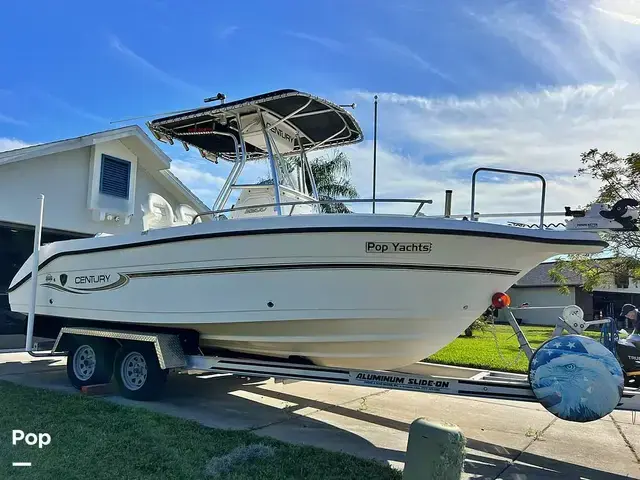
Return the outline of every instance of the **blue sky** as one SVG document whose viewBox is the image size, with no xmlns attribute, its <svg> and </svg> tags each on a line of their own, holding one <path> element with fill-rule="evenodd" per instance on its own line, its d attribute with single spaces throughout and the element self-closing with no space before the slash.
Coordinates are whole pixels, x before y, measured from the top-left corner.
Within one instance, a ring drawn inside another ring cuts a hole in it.
<svg viewBox="0 0 640 480">
<path fill-rule="evenodd" d="M 640 149 L 635 131 L 640 123 L 638 68 L 640 64 L 640 7 L 627 0 L 573 0 L 400 1 L 246 2 L 113 0 L 109 2 L 12 2 L 4 5 L 0 25 L 0 149 L 61 139 L 132 123 L 109 124 L 114 120 L 199 106 L 203 97 L 222 91 L 231 100 L 280 88 L 296 88 L 324 96 L 338 103 L 358 103 L 355 113 L 368 140 L 346 150 L 353 162 L 353 178 L 363 195 L 370 194 L 372 96 L 380 94 L 380 191 L 386 196 L 434 197 L 436 210 L 447 186 L 454 188 L 454 208 L 463 209 L 468 201 L 468 174 L 477 165 L 506 166 L 541 171 L 551 179 L 550 203 L 556 207 L 591 200 L 595 186 L 589 179 L 573 179 L 581 152 L 593 147 L 626 153 Z M 162 147 L 174 160 L 173 170 L 209 204 L 227 171 L 174 147 Z M 536 203 L 537 184 L 514 181 L 492 186 L 483 195 L 485 210 L 496 210 L 509 194 L 514 205 L 530 211 Z"/>
</svg>

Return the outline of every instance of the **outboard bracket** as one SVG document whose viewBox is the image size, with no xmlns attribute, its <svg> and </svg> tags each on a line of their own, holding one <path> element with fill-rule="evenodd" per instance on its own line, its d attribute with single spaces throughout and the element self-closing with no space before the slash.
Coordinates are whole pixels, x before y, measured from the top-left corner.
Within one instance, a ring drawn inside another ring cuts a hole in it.
<svg viewBox="0 0 640 480">
<path fill-rule="evenodd" d="M 594 204 L 587 210 L 573 210 L 569 207 L 565 207 L 565 215 L 572 217 L 566 224 L 566 229 L 577 230 L 589 230 L 638 231 L 638 219 L 640 213 L 638 209 L 640 202 L 634 199 L 628 198 L 617 201 L 613 206 L 603 203 L 598 203 Z"/>
</svg>

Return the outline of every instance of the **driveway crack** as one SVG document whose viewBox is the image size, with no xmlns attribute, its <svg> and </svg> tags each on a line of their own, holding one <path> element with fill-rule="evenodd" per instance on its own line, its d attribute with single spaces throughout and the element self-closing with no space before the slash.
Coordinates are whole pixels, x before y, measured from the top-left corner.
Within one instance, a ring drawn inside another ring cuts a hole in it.
<svg viewBox="0 0 640 480">
<path fill-rule="evenodd" d="M 640 463 L 640 458 L 638 454 L 633 446 L 624 433 L 618 421 L 611 415 L 610 416 L 611 420 L 621 436 L 623 440 L 632 453 L 637 463 Z"/>
<path fill-rule="evenodd" d="M 495 476 L 493 480 L 500 478 L 504 473 L 518 461 L 521 457 L 537 440 L 541 438 L 546 431 L 559 419 L 553 418 L 551 422 L 545 427 L 534 435 L 530 442 L 512 459 L 508 461 L 504 468 Z"/>
<path fill-rule="evenodd" d="M 326 406 L 321 408 L 316 408 L 311 412 L 301 415 L 295 415 L 291 412 L 287 412 L 288 418 L 271 422 L 266 424 L 246 429 L 252 432 L 275 425 L 287 422 L 294 419 L 307 418 L 309 415 L 328 410 L 332 408 L 345 406 L 356 401 L 365 401 L 369 398 L 381 395 L 390 391 L 392 391 L 388 389 L 376 392 L 375 392 L 339 403 L 326 404 Z"/>
</svg>

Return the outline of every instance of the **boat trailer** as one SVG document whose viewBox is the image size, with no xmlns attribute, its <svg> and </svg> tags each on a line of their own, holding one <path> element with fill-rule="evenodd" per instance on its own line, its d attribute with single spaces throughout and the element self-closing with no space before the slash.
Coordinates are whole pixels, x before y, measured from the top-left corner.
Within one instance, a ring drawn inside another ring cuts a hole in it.
<svg viewBox="0 0 640 480">
<path fill-rule="evenodd" d="M 640 412 L 640 389 L 621 387 L 614 403 L 586 417 L 582 410 L 557 409 L 558 402 L 550 402 L 536 388 L 535 369 L 531 368 L 528 375 L 420 362 L 390 371 L 347 369 L 303 364 L 286 361 L 254 359 L 235 355 L 229 351 L 229 356 L 188 355 L 184 353 L 178 335 L 98 328 L 63 327 L 50 351 L 44 355 L 66 355 L 80 343 L 90 345 L 106 341 L 129 346 L 129 350 L 136 350 L 134 346 L 144 344 L 145 348 L 139 348 L 149 364 L 156 363 L 161 371 L 167 372 L 172 370 L 190 374 L 220 373 L 253 378 L 273 378 L 276 382 L 309 381 L 409 391 L 540 403 L 557 416 L 566 420 L 583 422 L 601 418 L 614 410 Z M 592 342 L 611 354 L 606 348 L 596 341 L 581 335 L 590 325 L 605 322 L 601 321 L 587 322 L 582 319 L 582 310 L 574 305 L 566 307 L 557 321 L 553 336 L 538 349 L 532 349 L 508 305 L 500 309 L 505 313 L 531 365 L 545 353 L 553 356 L 545 347 L 552 348 L 559 338 L 566 344 L 568 340 Z M 152 389 L 153 395 L 128 388 L 135 380 L 118 377 L 127 373 L 116 366 L 113 372 L 123 396 L 140 400 L 153 400 L 161 390 L 162 384 Z M 606 391 L 608 378 L 597 377 L 585 388 L 586 392 L 593 386 Z M 541 391 L 550 386 L 554 393 L 563 394 L 561 386 L 546 383 L 543 377 Z M 570 355 L 564 367 L 569 369 L 577 363 Z M 493 300 L 495 305 L 505 298 L 506 294 L 495 294 Z M 158 380 L 163 384 L 166 379 L 165 375 Z M 569 334 L 560 336 L 565 329 Z"/>
</svg>

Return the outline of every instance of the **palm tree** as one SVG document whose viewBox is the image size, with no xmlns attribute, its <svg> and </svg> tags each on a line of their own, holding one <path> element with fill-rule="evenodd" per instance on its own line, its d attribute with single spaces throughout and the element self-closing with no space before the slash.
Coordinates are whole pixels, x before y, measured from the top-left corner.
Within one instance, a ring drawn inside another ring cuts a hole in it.
<svg viewBox="0 0 640 480">
<path fill-rule="evenodd" d="M 351 182 L 349 178 L 351 171 L 351 167 L 350 162 L 346 154 L 341 151 L 335 150 L 330 154 L 312 159 L 309 163 L 315 180 L 319 198 L 322 201 L 340 199 L 338 198 L 356 199 L 359 195 L 355 187 Z M 352 213 L 344 203 L 326 203 L 319 206 L 324 213 Z M 301 166 L 301 157 L 287 157 L 289 171 L 293 171 L 297 167 Z M 313 191 L 310 180 L 307 176 L 305 179 L 308 191 Z M 273 179 L 266 179 L 259 182 L 259 184 L 273 184 Z"/>
</svg>

